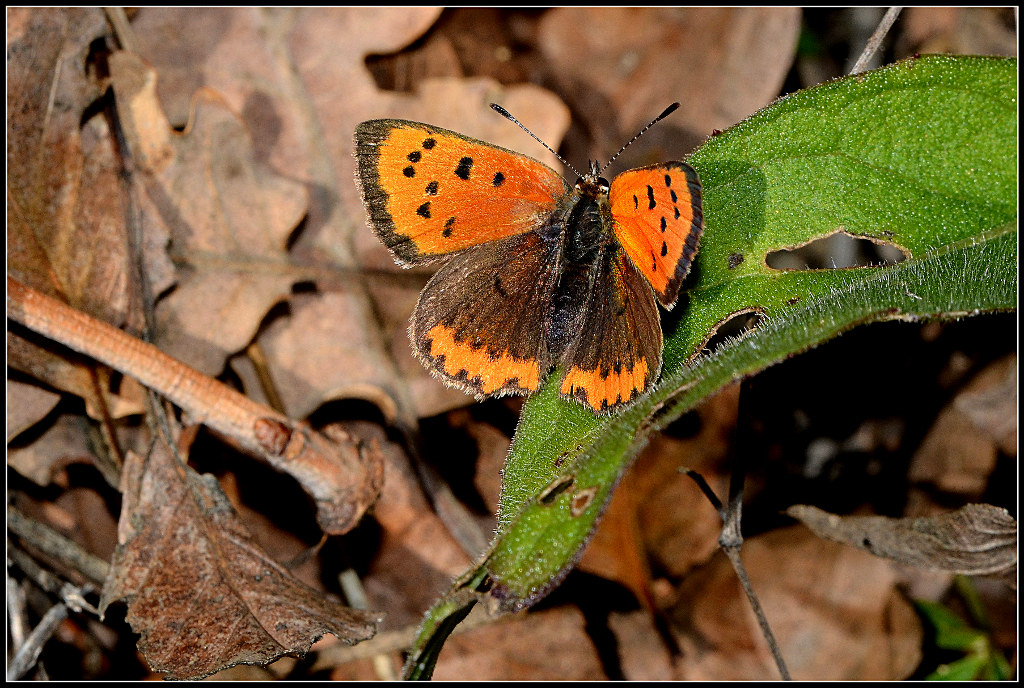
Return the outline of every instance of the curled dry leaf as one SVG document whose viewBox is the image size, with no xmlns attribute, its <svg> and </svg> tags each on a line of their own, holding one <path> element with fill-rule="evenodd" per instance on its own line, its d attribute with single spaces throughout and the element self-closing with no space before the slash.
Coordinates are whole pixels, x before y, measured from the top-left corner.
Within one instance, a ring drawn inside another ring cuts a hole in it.
<svg viewBox="0 0 1024 688">
<path fill-rule="evenodd" d="M 795 505 L 787 508 L 787 514 L 799 520 L 820 537 L 853 546 L 906 565 L 970 575 L 989 575 L 1015 580 L 1017 559 L 1017 529 L 1015 519 L 1004 509 L 985 504 L 969 504 L 955 511 L 931 517 L 907 518 L 891 518 L 879 516 L 838 516 L 809 505 Z"/>
<path fill-rule="evenodd" d="M 373 636 L 378 618 L 376 614 L 350 609 L 303 585 L 262 551 L 252 539 L 213 477 L 199 475 L 177 460 L 164 442 L 157 442 L 147 459 L 131 454 L 123 472 L 123 504 L 118 533 L 119 543 L 101 601 L 101 611 L 122 597 L 128 601 L 128 621 L 141 637 L 138 644 L 153 670 L 167 673 L 169 678 L 200 678 L 236 664 L 266 664 L 286 654 L 304 654 L 322 634 L 331 633 L 351 644 Z"/>
</svg>

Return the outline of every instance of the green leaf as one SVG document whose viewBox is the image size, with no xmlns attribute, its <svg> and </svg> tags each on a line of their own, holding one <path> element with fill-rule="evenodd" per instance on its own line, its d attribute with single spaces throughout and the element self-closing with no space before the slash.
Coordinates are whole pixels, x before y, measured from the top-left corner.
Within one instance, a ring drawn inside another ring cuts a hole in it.
<svg viewBox="0 0 1024 688">
<path fill-rule="evenodd" d="M 990 638 L 985 632 L 971 627 L 957 615 L 942 604 L 924 600 L 915 600 L 914 604 L 926 623 L 934 630 L 934 646 L 939 649 L 965 652 L 966 656 L 952 662 L 941 665 L 926 677 L 930 680 L 1008 680 L 1011 674 L 1011 668 L 1001 652 L 994 648 Z"/>
<path fill-rule="evenodd" d="M 865 322 L 895 319 L 950 318 L 1017 307 L 1016 167 L 1016 60 L 997 58 L 933 56 L 910 60 L 787 96 L 707 142 L 689 159 L 703 181 L 706 227 L 686 302 L 662 318 L 666 337 L 662 376 L 652 393 L 618 415 L 597 417 L 581 406 L 557 398 L 557 374 L 525 405 L 503 476 L 498 533 L 483 563 L 464 577 L 498 609 L 516 610 L 534 603 L 559 582 L 580 555 L 612 491 L 649 435 L 724 387 Z M 906 260 L 887 266 L 816 270 L 777 270 L 768 266 L 767 255 L 840 232 L 898 246 Z M 710 334 L 735 313 L 753 312 L 761 316 L 753 331 L 706 354 L 701 351 Z M 444 612 L 444 600 L 428 614 L 425 630 Z M 422 635 L 410 663 L 426 646 Z M 449 596 L 471 588 L 457 584 Z"/>
<path fill-rule="evenodd" d="M 985 666 L 985 658 L 980 655 L 971 655 L 947 664 L 942 665 L 934 672 L 926 677 L 929 680 L 962 681 L 969 681 L 978 679 Z"/>
<path fill-rule="evenodd" d="M 914 603 L 918 610 L 935 631 L 935 644 L 938 648 L 948 650 L 971 651 L 977 648 L 980 639 L 984 643 L 984 635 L 981 631 L 971 628 L 957 615 L 943 605 L 925 600 L 919 600 Z"/>
</svg>

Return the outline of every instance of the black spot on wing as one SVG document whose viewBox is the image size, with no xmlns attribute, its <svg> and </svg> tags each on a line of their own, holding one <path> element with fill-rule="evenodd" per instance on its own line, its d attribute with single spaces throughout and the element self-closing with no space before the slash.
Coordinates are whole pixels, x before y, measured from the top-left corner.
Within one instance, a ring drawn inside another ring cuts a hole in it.
<svg viewBox="0 0 1024 688">
<path fill-rule="evenodd" d="M 473 166 L 474 162 L 473 158 L 467 156 L 460 159 L 459 163 L 455 170 L 455 175 L 461 179 L 465 180 L 469 179 L 471 170 Z"/>
</svg>

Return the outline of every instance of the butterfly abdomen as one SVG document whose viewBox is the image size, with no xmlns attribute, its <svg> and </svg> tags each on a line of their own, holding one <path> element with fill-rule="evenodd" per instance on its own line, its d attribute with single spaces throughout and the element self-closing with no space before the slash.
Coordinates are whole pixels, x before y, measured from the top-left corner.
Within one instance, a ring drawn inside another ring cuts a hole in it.
<svg viewBox="0 0 1024 688">
<path fill-rule="evenodd" d="M 603 221 L 601 204 L 595 198 L 574 196 L 572 205 L 565 211 L 564 220 L 556 224 L 560 229 L 561 257 L 557 282 L 553 293 L 545 330 L 548 350 L 553 360 L 558 361 L 567 348 L 577 339 L 587 334 L 581 332 L 585 311 L 590 301 L 597 275 L 598 266 L 607 244 L 607 232 Z"/>
</svg>

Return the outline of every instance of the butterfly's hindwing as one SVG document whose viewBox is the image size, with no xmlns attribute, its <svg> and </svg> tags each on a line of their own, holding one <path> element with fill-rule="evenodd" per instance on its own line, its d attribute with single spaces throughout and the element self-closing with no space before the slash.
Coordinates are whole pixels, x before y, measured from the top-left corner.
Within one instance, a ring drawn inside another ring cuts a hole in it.
<svg viewBox="0 0 1024 688">
<path fill-rule="evenodd" d="M 594 287 L 587 304 L 580 334 L 563 356 L 564 372 L 560 385 L 560 394 L 591 407 L 595 412 L 603 412 L 632 401 L 649 388 L 657 378 L 661 365 L 662 337 L 659 314 L 651 288 L 619 247 L 611 247 L 600 256 Z"/>
<path fill-rule="evenodd" d="M 429 281 L 421 294 L 410 330 L 414 348 L 421 361 L 437 376 L 449 384 L 480 397 L 530 393 L 537 390 L 551 364 L 545 343 L 543 314 L 549 303 L 557 277 L 555 273 L 557 244 L 543 240 L 537 233 L 531 232 L 468 250 L 451 258 Z"/>
</svg>

